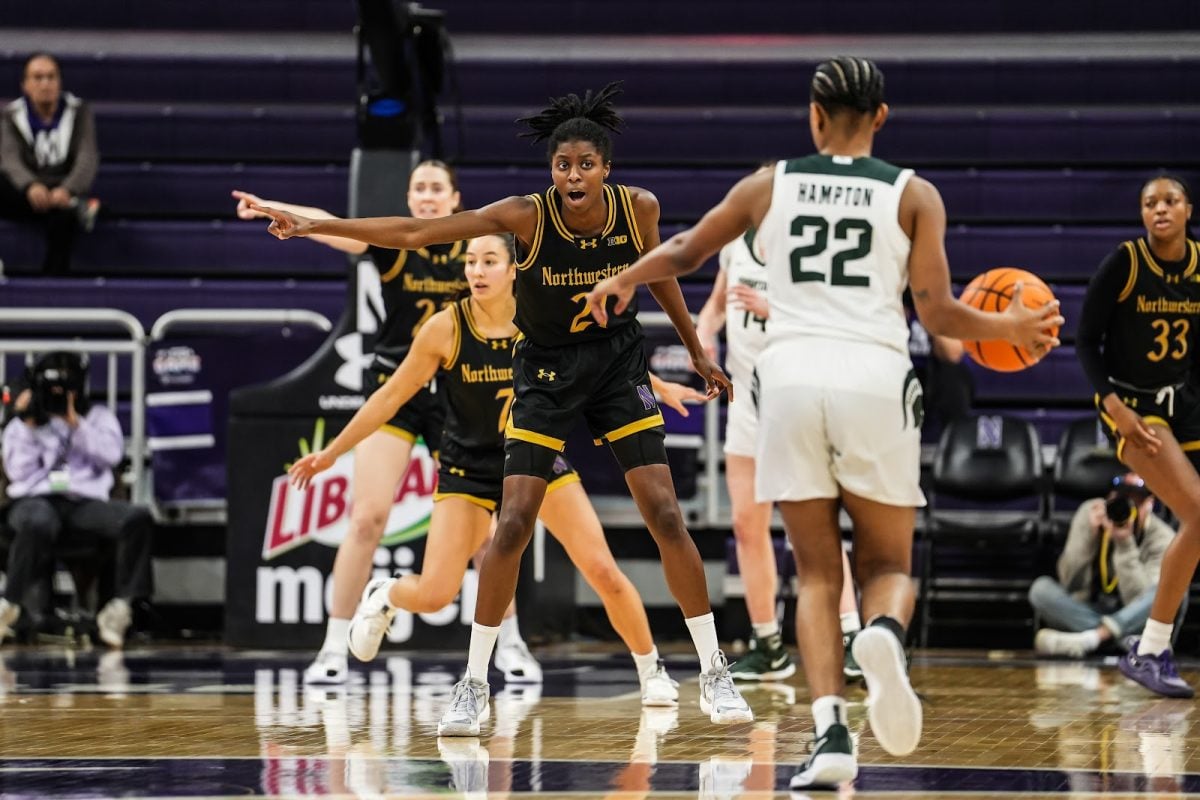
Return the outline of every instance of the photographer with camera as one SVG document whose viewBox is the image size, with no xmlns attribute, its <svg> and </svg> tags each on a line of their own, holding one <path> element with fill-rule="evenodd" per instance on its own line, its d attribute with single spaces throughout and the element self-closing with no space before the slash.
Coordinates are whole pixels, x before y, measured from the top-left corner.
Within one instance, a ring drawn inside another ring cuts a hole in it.
<svg viewBox="0 0 1200 800">
<path fill-rule="evenodd" d="M 1048 626 L 1036 632 L 1035 650 L 1044 655 L 1083 657 L 1111 640 L 1120 646 L 1124 637 L 1139 634 L 1146 623 L 1157 585 L 1163 555 L 1176 534 L 1173 528 L 1153 513 L 1155 499 L 1138 475 L 1131 473 L 1115 478 L 1108 496 L 1083 502 L 1070 523 L 1065 547 L 1057 563 L 1057 579 L 1045 575 L 1034 582 L 1029 591 L 1030 602 Z"/>
<path fill-rule="evenodd" d="M 86 392 L 86 364 L 80 356 L 66 351 L 43 354 L 25 374 L 26 387 L 17 393 L 12 405 L 13 417 L 4 428 L 2 446 L 3 465 L 9 481 L 7 493 L 13 501 L 6 514 L 6 526 L 11 536 L 7 563 L 5 596 L 0 601 L 0 642 L 21 616 L 23 603 L 30 587 L 51 568 L 56 543 L 95 545 L 98 552 L 115 551 L 115 593 L 96 616 L 99 637 L 108 645 L 120 648 L 132 621 L 133 604 L 151 595 L 150 543 L 153 521 L 147 509 L 109 498 L 114 484 L 114 469 L 124 455 L 123 433 L 115 416 L 105 405 L 90 405 Z M 37 609 L 25 609 L 36 617 Z"/>
</svg>

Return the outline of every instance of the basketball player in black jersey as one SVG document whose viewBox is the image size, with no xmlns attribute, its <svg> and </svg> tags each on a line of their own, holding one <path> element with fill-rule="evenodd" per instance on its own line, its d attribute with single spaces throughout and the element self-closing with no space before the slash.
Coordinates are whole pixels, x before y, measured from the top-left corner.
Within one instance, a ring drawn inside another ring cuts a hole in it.
<svg viewBox="0 0 1200 800">
<path fill-rule="evenodd" d="M 1102 263 L 1089 284 L 1077 333 L 1077 353 L 1095 391 L 1100 418 L 1116 443 L 1118 457 L 1142 477 L 1146 485 L 1180 519 L 1179 533 L 1165 553 L 1151 613 L 1137 645 L 1119 661 L 1120 670 L 1128 677 L 1160 695 L 1191 698 L 1195 692 L 1179 675 L 1170 650 L 1174 620 L 1200 560 L 1200 401 L 1194 364 L 1198 345 L 1197 326 L 1200 307 L 1200 246 L 1189 237 L 1187 226 L 1193 208 L 1189 189 L 1180 178 L 1162 175 L 1147 182 L 1141 190 L 1141 213 L 1146 236 L 1120 244 Z"/>
<path fill-rule="evenodd" d="M 300 489 L 375 430 L 421 391 L 436 374 L 447 409 L 434 510 L 421 574 L 369 581 L 349 630 L 350 650 L 361 660 L 373 659 L 397 610 L 424 613 L 440 610 L 458 594 L 468 560 L 488 536 L 491 518 L 501 501 L 504 470 L 504 430 L 513 396 L 512 353 L 515 336 L 513 286 L 515 262 L 511 236 L 490 235 L 474 239 L 468 244 L 466 273 L 471 295 L 433 316 L 419 332 L 401 365 L 328 446 L 297 461 L 289 472 Z M 644 706 L 675 706 L 678 694 L 657 655 L 639 594 L 615 563 L 600 524 L 575 471 L 559 457 L 539 515 L 604 603 L 612 625 L 629 647 L 639 674 Z M 689 387 L 658 381 L 655 386 L 669 402 L 684 414 L 681 398 L 704 399 Z"/>
<path fill-rule="evenodd" d="M 522 251 L 516 283 L 517 325 L 522 334 L 513 361 L 514 399 L 507 432 L 503 502 L 494 541 L 483 563 L 467 672 L 438 728 L 441 735 L 477 735 L 490 692 L 484 679 L 503 609 L 514 595 L 521 554 L 527 545 L 556 459 L 572 426 L 582 415 L 599 443 L 607 443 L 621 465 L 634 498 L 660 551 L 668 585 L 683 611 L 702 664 L 700 708 L 716 723 L 751 721 L 753 715 L 731 679 L 724 654 L 719 650 L 701 558 L 685 527 L 667 466 L 662 418 L 650 386 L 640 330 L 633 307 L 599 325 L 585 299 L 595 282 L 621 271 L 658 243 L 658 200 L 645 189 L 608 185 L 612 147 L 610 134 L 623 123 L 610 102 L 620 89 L 612 84 L 597 94 L 556 98 L 541 114 L 524 120 L 534 141 L 547 140 L 553 186 L 537 194 L 510 198 L 434 221 L 399 217 L 350 220 L 310 220 L 256 205 L 274 219 L 268 230 L 281 239 L 317 233 L 344 236 L 378 245 L 408 248 L 494 233 L 514 233 Z M 675 279 L 649 287 L 676 327 L 711 395 L 730 386 L 729 381 L 703 350 Z"/>
<path fill-rule="evenodd" d="M 347 629 L 372 567 L 372 557 L 382 537 L 396 485 L 405 472 L 415 440 L 421 436 L 432 454 L 438 453 L 444 418 L 443 402 L 426 386 L 405 407 L 378 427 L 356 451 L 353 481 L 355 495 L 349 532 L 338 549 L 333 569 L 333 593 L 325 643 L 303 676 L 308 684 L 342 684 L 347 676 Z M 312 239 L 344 252 L 369 258 L 378 269 L 384 309 L 371 361 L 364 375 L 364 391 L 369 394 L 383 384 L 405 356 L 416 333 L 422 325 L 466 287 L 463 271 L 466 241 L 409 249 L 382 248 L 344 237 L 316 235 Z M 461 209 L 461 196 L 455 172 L 443 162 L 431 160 L 420 163 L 410 176 L 407 198 L 413 216 L 424 219 L 443 217 Z M 508 607 L 503 623 L 496 663 L 509 680 L 539 681 L 541 669 L 521 638 L 513 604 Z M 262 218 L 250 205 L 265 202 L 253 194 L 234 190 L 239 218 Z M 318 208 L 281 203 L 275 206 L 309 217 L 335 219 L 333 214 Z"/>
</svg>

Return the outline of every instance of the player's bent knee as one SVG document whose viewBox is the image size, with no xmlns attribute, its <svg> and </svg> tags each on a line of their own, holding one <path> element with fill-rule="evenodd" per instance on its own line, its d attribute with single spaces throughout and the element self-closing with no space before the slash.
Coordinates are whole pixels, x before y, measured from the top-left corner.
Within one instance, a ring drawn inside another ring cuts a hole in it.
<svg viewBox="0 0 1200 800">
<path fill-rule="evenodd" d="M 388 517 L 387 510 L 365 507 L 352 509 L 349 529 L 347 537 L 359 543 L 376 544 L 381 540 Z"/>
<path fill-rule="evenodd" d="M 659 464 L 668 465 L 665 443 L 665 432 L 661 425 L 645 430 L 636 432 L 609 443 L 610 449 L 624 472 L 638 467 Z"/>
<path fill-rule="evenodd" d="M 623 574 L 613 561 L 605 562 L 590 562 L 577 565 L 586 582 L 600 595 L 610 597 L 620 593 L 625 588 L 626 582 Z"/>
</svg>

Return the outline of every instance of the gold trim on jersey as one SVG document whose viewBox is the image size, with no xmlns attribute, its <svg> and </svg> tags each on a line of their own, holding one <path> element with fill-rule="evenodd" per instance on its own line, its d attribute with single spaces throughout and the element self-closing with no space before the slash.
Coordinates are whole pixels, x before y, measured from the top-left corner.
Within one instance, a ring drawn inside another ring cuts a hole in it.
<svg viewBox="0 0 1200 800">
<path fill-rule="evenodd" d="M 1154 259 L 1152 252 L 1146 243 L 1144 239 L 1138 239 L 1137 244 L 1140 251 L 1146 260 L 1149 267 L 1158 277 L 1165 277 L 1164 272 Z M 1191 240 L 1185 240 L 1188 245 L 1188 251 L 1190 255 L 1190 259 L 1188 265 L 1183 272 L 1181 277 L 1186 278 L 1191 276 L 1195 271 L 1197 264 L 1197 252 Z"/>
<path fill-rule="evenodd" d="M 468 297 L 463 299 L 454 305 L 460 308 L 463 318 L 466 322 L 468 329 L 474 338 L 481 343 L 488 344 L 497 341 L 512 340 L 517 334 L 502 336 L 490 337 L 481 332 L 476 322 L 474 311 L 471 306 L 471 298 Z"/>
<path fill-rule="evenodd" d="M 544 233 L 546 215 L 542 198 L 536 194 L 531 194 L 526 196 L 533 201 L 537 210 L 537 218 L 533 240 L 530 244 L 529 252 L 523 260 L 516 265 L 518 270 L 523 270 L 532 266 L 539 252 Z"/>
<path fill-rule="evenodd" d="M 638 226 L 633 202 L 628 187 L 622 185 L 618 185 L 618 190 L 620 193 L 624 207 L 624 213 L 635 247 L 639 253 L 644 251 L 643 239 Z"/>
<path fill-rule="evenodd" d="M 444 493 L 435 491 L 433 495 L 433 502 L 438 502 L 445 499 L 454 498 L 461 499 L 469 503 L 480 507 L 489 512 L 495 512 L 496 508 L 496 502 L 465 493 L 451 492 Z"/>
<path fill-rule="evenodd" d="M 442 367 L 448 371 L 452 369 L 456 363 L 461 351 L 461 323 L 459 317 L 458 302 L 447 307 L 452 311 L 451 316 L 454 330 L 453 335 L 453 344 L 452 349 L 448 358 L 444 360 Z"/>
<path fill-rule="evenodd" d="M 1138 259 L 1135 252 L 1133 242 L 1127 241 L 1120 245 L 1125 248 L 1129 254 L 1130 260 L 1130 268 L 1126 283 L 1117 298 L 1118 302 L 1122 302 L 1130 296 L 1135 285 L 1138 269 Z"/>
<path fill-rule="evenodd" d="M 570 232 L 560 214 L 555 198 L 557 194 L 556 188 L 552 186 L 547 189 L 544 199 L 547 211 L 555 228 L 561 237 L 573 243 L 577 237 Z M 615 193 L 609 184 L 603 184 L 604 194 L 607 207 L 607 216 L 604 229 L 595 237 L 578 237 L 587 239 L 608 237 L 615 227 L 617 202 Z"/>
<path fill-rule="evenodd" d="M 453 243 L 449 252 L 445 254 L 448 263 L 455 261 L 460 257 L 466 245 L 466 240 L 460 240 Z M 434 258 L 434 254 L 426 247 L 421 247 L 415 251 L 424 258 L 432 262 Z"/>
<path fill-rule="evenodd" d="M 416 434 L 406 430 L 390 424 L 384 424 L 379 429 L 380 432 L 386 433 L 395 436 L 408 442 L 411 444 L 415 444 L 417 438 Z"/>
<path fill-rule="evenodd" d="M 381 274 L 380 278 L 382 283 L 387 283 L 395 279 L 401 272 L 406 262 L 409 251 L 405 250 L 401 250 L 392 266 L 385 272 Z"/>
<path fill-rule="evenodd" d="M 565 447 L 565 441 L 543 434 L 515 427 L 512 422 L 511 413 L 506 424 L 505 433 L 506 438 L 510 438 L 545 447 L 561 453 Z"/>
<path fill-rule="evenodd" d="M 594 440 L 594 444 L 599 445 L 619 440 L 635 433 L 665 424 L 660 411 L 652 416 L 640 419 L 609 432 Z"/>
<path fill-rule="evenodd" d="M 577 483 L 581 482 L 581 477 L 577 472 L 573 471 L 559 477 L 548 483 L 545 494 L 549 494 L 550 492 L 572 483 Z"/>
</svg>

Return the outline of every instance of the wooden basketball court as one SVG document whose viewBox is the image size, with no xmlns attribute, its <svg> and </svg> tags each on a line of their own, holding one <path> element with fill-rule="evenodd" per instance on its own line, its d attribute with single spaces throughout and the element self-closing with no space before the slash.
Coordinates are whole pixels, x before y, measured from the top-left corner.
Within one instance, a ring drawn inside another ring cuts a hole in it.
<svg viewBox="0 0 1200 800">
<path fill-rule="evenodd" d="M 307 690 L 299 681 L 308 654 L 172 648 L 111 653 L 9 648 L 0 652 L 0 797 L 292 797 L 301 795 L 622 798 L 788 798 L 787 785 L 812 736 L 807 693 L 799 679 L 744 690 L 758 717 L 753 724 L 715 727 L 697 710 L 696 666 L 682 651 L 668 658 L 668 668 L 682 685 L 679 709 L 641 709 L 629 657 L 593 648 L 561 646 L 538 651 L 546 672 L 544 685 L 506 686 L 494 677 L 492 715 L 479 739 L 437 739 L 435 730 L 463 657 L 455 654 L 386 653 L 370 665 L 358 665 L 345 689 Z M 899 760 L 882 752 L 867 729 L 863 688 L 850 689 L 851 717 L 861 764 L 859 779 L 838 794 L 847 797 L 1135 797 L 1200 796 L 1200 752 L 1193 701 L 1158 699 L 1123 679 L 1112 664 L 1037 661 L 1019 654 L 920 652 L 913 661 L 913 680 L 925 703 L 924 741 L 916 754 Z"/>
</svg>

